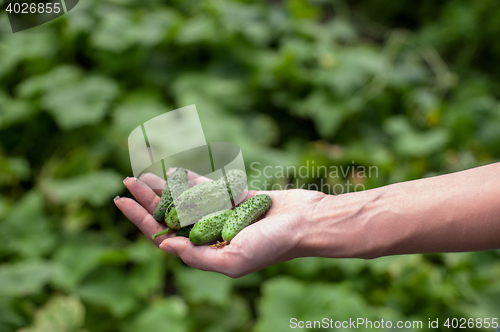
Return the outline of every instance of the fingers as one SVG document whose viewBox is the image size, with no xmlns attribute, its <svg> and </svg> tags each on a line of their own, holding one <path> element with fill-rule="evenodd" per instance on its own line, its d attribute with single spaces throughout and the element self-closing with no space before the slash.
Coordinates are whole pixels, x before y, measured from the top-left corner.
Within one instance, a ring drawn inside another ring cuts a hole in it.
<svg viewBox="0 0 500 332">
<path fill-rule="evenodd" d="M 174 254 L 178 256 L 188 265 L 201 270 L 219 272 L 231 277 L 239 277 L 248 273 L 249 264 L 245 264 L 244 257 L 239 254 L 239 249 L 235 246 L 227 246 L 222 249 L 215 249 L 208 246 L 196 246 L 189 241 L 189 239 L 181 237 L 173 237 L 165 240 L 160 244 L 159 248 L 163 250 Z"/>
<path fill-rule="evenodd" d="M 162 178 L 152 173 L 144 173 L 138 178 L 142 181 L 158 195 L 161 196 L 162 190 L 164 189 L 166 181 Z M 212 180 L 204 176 L 202 176 L 192 171 L 188 170 L 187 169 L 188 173 L 189 185 L 191 187 L 198 184 Z M 171 176 L 176 169 L 177 168 L 170 168 L 167 172 L 167 176 Z"/>
<path fill-rule="evenodd" d="M 125 185 L 140 204 L 152 215 L 156 207 L 160 200 L 160 197 L 142 181 L 138 179 L 134 178 L 129 178 L 124 181 Z"/>
<path fill-rule="evenodd" d="M 218 272 L 233 278 L 237 278 L 281 261 L 293 258 L 288 254 L 295 241 L 277 241 L 275 235 L 279 233 L 275 230 L 280 227 L 273 224 L 280 224 L 275 220 L 271 220 L 267 223 L 263 220 L 244 229 L 232 240 L 230 244 L 220 249 L 215 249 L 208 246 L 208 245 L 196 246 L 189 241 L 189 239 L 179 237 L 166 239 L 160 244 L 159 248 L 170 253 L 177 255 L 188 265 L 201 270 Z M 291 235 L 286 232 L 282 237 L 288 239 Z"/>
<path fill-rule="evenodd" d="M 144 173 L 139 177 L 141 181 L 142 181 L 158 195 L 161 196 L 163 190 L 165 186 L 166 181 L 163 179 L 152 173 Z"/>
<path fill-rule="evenodd" d="M 192 187 L 198 184 L 209 181 L 213 181 L 212 180 L 204 176 L 199 175 L 199 174 L 190 170 L 187 170 L 188 174 L 189 184 L 190 187 Z M 167 171 L 167 175 L 169 176 L 178 168 L 171 168 Z"/>
<path fill-rule="evenodd" d="M 128 219 L 132 221 L 147 237 L 151 239 L 152 235 L 156 233 L 165 229 L 165 227 L 157 222 L 150 213 L 139 204 L 135 201 L 129 198 L 122 197 L 115 200 L 116 205 Z M 157 246 L 164 240 L 168 237 L 174 234 L 167 234 L 152 240 Z"/>
<path fill-rule="evenodd" d="M 240 277 L 278 261 L 283 253 L 276 241 L 267 235 L 277 233 L 273 231 L 266 231 L 266 227 L 261 228 L 256 225 L 243 231 L 227 246 L 221 249 L 215 249 L 208 246 L 195 246 L 185 237 L 175 237 L 174 232 L 151 240 L 163 250 L 179 256 L 186 264 L 195 268 L 222 273 L 231 277 Z M 123 181 L 137 202 L 129 198 L 119 198 L 114 202 L 124 215 L 129 219 L 149 238 L 154 234 L 166 228 L 157 222 L 152 215 L 160 199 L 161 192 L 165 185 L 165 180 L 151 173 L 144 173 L 140 179 L 130 178 Z M 245 200 L 259 194 L 270 194 L 274 207 L 279 207 L 279 203 L 285 194 L 269 191 L 246 191 Z M 190 186 L 212 180 L 189 170 L 188 175 Z M 271 208 L 268 215 L 272 215 L 275 209 Z M 169 169 L 168 174 L 172 174 L 175 169 Z"/>
</svg>

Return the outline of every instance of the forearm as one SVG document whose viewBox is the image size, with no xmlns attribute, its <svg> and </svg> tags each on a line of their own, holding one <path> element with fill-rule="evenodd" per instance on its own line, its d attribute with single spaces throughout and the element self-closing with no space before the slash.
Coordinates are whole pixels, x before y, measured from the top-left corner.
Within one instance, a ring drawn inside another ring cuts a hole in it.
<svg viewBox="0 0 500 332">
<path fill-rule="evenodd" d="M 494 164 L 461 172 L 430 178 L 400 183 L 367 191 L 336 196 L 325 196 L 316 206 L 312 215 L 311 222 L 307 224 L 307 236 L 301 242 L 304 255 L 332 257 L 355 257 L 370 258 L 388 255 L 416 253 L 473 251 L 500 248 L 500 164 Z"/>
</svg>

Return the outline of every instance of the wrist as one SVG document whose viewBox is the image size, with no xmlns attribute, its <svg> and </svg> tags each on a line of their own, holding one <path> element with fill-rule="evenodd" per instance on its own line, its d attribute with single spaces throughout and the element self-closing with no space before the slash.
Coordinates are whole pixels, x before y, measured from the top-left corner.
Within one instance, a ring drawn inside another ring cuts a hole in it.
<svg viewBox="0 0 500 332">
<path fill-rule="evenodd" d="M 301 256 L 313 256 L 339 258 L 373 258 L 383 256 L 384 250 L 383 243 L 374 229 L 383 214 L 383 202 L 387 187 L 339 195 L 325 195 L 322 199 L 317 201 L 304 225 L 303 236 L 300 242 L 300 248 Z"/>
</svg>

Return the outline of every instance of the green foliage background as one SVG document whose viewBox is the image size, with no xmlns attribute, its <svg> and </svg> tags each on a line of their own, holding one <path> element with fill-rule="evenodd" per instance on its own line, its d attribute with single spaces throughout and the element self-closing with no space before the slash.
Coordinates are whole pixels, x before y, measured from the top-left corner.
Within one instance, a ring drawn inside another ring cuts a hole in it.
<svg viewBox="0 0 500 332">
<path fill-rule="evenodd" d="M 128 195 L 121 181 L 131 173 L 127 144 L 128 134 L 139 124 L 162 113 L 196 103 L 208 141 L 226 141 L 240 144 L 247 163 L 260 162 L 262 166 L 301 166 L 310 163 L 327 166 L 378 166 L 378 177 L 358 180 L 368 189 L 392 183 L 461 170 L 500 160 L 500 65 L 500 2 L 487 1 L 320 1 L 142 0 L 83 0 L 72 12 L 53 22 L 26 32 L 0 35 L 0 331 L 171 331 L 289 331 L 289 319 L 312 320 L 326 317 L 337 320 L 361 317 L 374 320 L 423 320 L 433 319 L 498 317 L 500 306 L 500 253 L 490 252 L 387 257 L 369 261 L 305 258 L 279 264 L 239 279 L 191 269 L 178 259 L 155 248 L 118 210 L 111 200 L 116 195 Z M 326 179 L 332 186 L 350 179 Z M 322 179 L 310 178 L 303 183 L 316 183 Z M 282 184 L 295 179 L 275 179 Z M 258 172 L 248 173 L 255 180 Z"/>
</svg>

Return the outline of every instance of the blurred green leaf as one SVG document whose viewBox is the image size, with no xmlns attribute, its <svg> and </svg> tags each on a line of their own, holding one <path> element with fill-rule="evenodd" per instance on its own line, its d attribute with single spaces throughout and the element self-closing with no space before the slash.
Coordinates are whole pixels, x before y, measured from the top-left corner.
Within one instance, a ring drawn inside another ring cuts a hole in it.
<svg viewBox="0 0 500 332">
<path fill-rule="evenodd" d="M 114 125 L 120 132 L 128 135 L 137 127 L 149 120 L 155 117 L 172 110 L 172 109 L 162 104 L 161 100 L 157 95 L 143 91 L 139 91 L 134 93 L 129 94 L 124 101 L 117 106 L 113 113 L 113 119 Z"/>
<path fill-rule="evenodd" d="M 100 121 L 104 117 L 111 102 L 119 92 L 117 84 L 113 80 L 104 77 L 91 75 L 85 76 L 81 70 L 75 67 L 69 66 L 61 66 L 45 74 L 34 77 L 20 85 L 18 89 L 20 96 L 27 97 L 33 97 L 41 94 L 41 106 L 51 113 L 60 127 L 66 130 L 85 125 L 94 124 Z"/>
<path fill-rule="evenodd" d="M 50 252 L 56 243 L 57 238 L 54 230 L 51 224 L 51 219 L 45 214 L 43 198 L 39 192 L 34 190 L 23 196 L 21 200 L 15 204 L 10 212 L 5 219 L 0 224 L 0 254 L 11 253 L 15 253 L 23 257 L 37 257 L 45 255 Z"/>
<path fill-rule="evenodd" d="M 80 331 L 84 321 L 85 309 L 83 305 L 78 298 L 71 296 L 55 296 L 48 301 L 43 308 L 36 312 L 32 326 L 28 328 L 20 330 L 19 332 L 75 332 Z"/>
<path fill-rule="evenodd" d="M 88 202 L 93 205 L 98 206 L 103 204 L 108 200 L 110 200 L 123 189 L 122 177 L 114 171 L 110 170 L 102 170 L 66 179 L 57 179 L 47 180 L 44 186 L 44 192 L 52 199 L 59 203 L 67 203 L 76 200 L 83 200 Z"/>
<path fill-rule="evenodd" d="M 169 37 L 174 29 L 178 26 L 180 19 L 176 13 L 168 8 L 163 8 L 150 12 L 144 12 L 139 23 L 138 22 L 135 34 L 136 42 L 141 45 L 148 46 L 153 46 L 158 44 L 163 40 Z"/>
<path fill-rule="evenodd" d="M 99 25 L 97 26 L 92 35 L 92 42 L 95 47 L 108 50 L 119 52 L 123 51 L 133 43 L 136 41 L 135 32 L 133 26 L 132 14 L 125 10 L 116 7 L 104 15 Z"/>
<path fill-rule="evenodd" d="M 93 32 L 91 40 L 93 45 L 99 49 L 115 52 L 122 52 L 133 45 L 138 44 L 146 46 L 154 46 L 166 38 L 172 28 L 177 24 L 178 18 L 175 12 L 166 9 L 162 9 L 149 12 L 134 13 L 119 7 L 108 8 L 105 14 L 100 16 L 100 22 Z"/>
<path fill-rule="evenodd" d="M 187 332 L 188 308 L 182 299 L 178 297 L 167 297 L 167 298 L 154 302 L 146 309 L 145 309 L 136 316 L 131 323 L 123 327 L 125 331 L 136 332 L 149 332 L 160 328 L 166 331 L 173 332 Z"/>
<path fill-rule="evenodd" d="M 302 19 L 314 19 L 319 17 L 319 9 L 313 6 L 306 0 L 287 0 L 287 6 L 290 12 L 294 17 Z"/>
<path fill-rule="evenodd" d="M 224 275 L 213 272 L 200 271 L 200 270 L 184 268 L 176 271 L 175 280 L 179 286 L 184 296 L 187 300 L 195 303 L 206 302 L 216 304 L 223 306 L 227 304 L 227 299 L 230 295 L 233 283 L 232 279 Z"/>
<path fill-rule="evenodd" d="M 59 126 L 66 130 L 85 125 L 94 124 L 102 120 L 105 115 L 110 103 L 115 97 L 118 91 L 116 83 L 109 79 L 97 76 L 90 76 L 74 84 L 61 86 L 46 93 L 42 99 L 41 103 L 54 117 Z"/>
<path fill-rule="evenodd" d="M 56 252 L 53 257 L 53 262 L 58 264 L 60 270 L 58 274 L 54 277 L 53 281 L 55 285 L 62 288 L 67 291 L 72 291 L 76 289 L 90 272 L 96 269 L 100 266 L 100 258 L 107 252 L 107 248 L 101 245 L 82 242 L 83 243 L 67 243 L 61 246 Z"/>
<path fill-rule="evenodd" d="M 14 181 L 25 180 L 29 178 L 30 174 L 30 168 L 28 162 L 25 158 L 20 157 L 14 158 L 6 158 L 0 155 L 0 183 L 12 183 L 14 179 Z"/>
<path fill-rule="evenodd" d="M 231 305 L 228 305 L 223 308 L 218 306 L 208 305 L 195 306 L 191 311 L 189 315 L 191 319 L 190 325 L 192 330 L 207 332 L 226 332 L 234 331 L 246 325 L 250 318 L 250 310 L 246 301 L 242 298 L 230 298 L 226 299 Z"/>
<path fill-rule="evenodd" d="M 138 304 L 132 293 L 128 291 L 128 286 L 126 277 L 123 273 L 116 269 L 109 268 L 98 271 L 96 275 L 77 289 L 76 293 L 83 301 L 94 305 L 101 306 L 107 309 L 116 317 L 120 318 L 130 313 L 136 309 Z"/>
<path fill-rule="evenodd" d="M 31 106 L 28 102 L 11 98 L 7 94 L 0 90 L 0 128 L 6 128 L 12 125 L 23 121 L 27 119 L 34 114 L 33 110 Z"/>
<path fill-rule="evenodd" d="M 246 4 L 229 1 L 215 1 L 211 3 L 211 7 L 215 7 L 220 15 L 219 19 L 221 24 L 227 32 L 231 34 L 236 33 L 240 33 L 251 41 L 261 46 L 271 38 L 264 17 L 265 14 L 257 4 L 247 3 Z"/>
<path fill-rule="evenodd" d="M 19 263 L 1 264 L 0 267 L 0 296 L 25 296 L 37 293 L 42 289 L 57 272 L 57 268 L 52 263 L 44 261 L 24 261 Z"/>
<path fill-rule="evenodd" d="M 0 297 L 0 331 L 14 331 L 18 327 L 26 325 L 26 321 L 19 312 L 17 312 L 15 304 L 15 299 L 6 297 Z"/>
<path fill-rule="evenodd" d="M 263 284 L 263 294 L 259 306 L 259 318 L 255 329 L 265 331 L 287 331 L 290 329 L 291 319 L 295 318 L 300 321 L 320 321 L 325 317 L 335 320 L 343 321 L 355 317 L 363 317 L 367 319 L 374 319 L 374 311 L 362 298 L 347 287 L 321 283 L 313 283 L 307 284 L 293 279 L 289 277 L 275 277 Z"/>
<path fill-rule="evenodd" d="M 0 220 L 1 220 L 7 215 L 10 210 L 11 206 L 11 202 L 7 199 L 4 197 L 0 196 Z"/>
<path fill-rule="evenodd" d="M 176 39 L 178 43 L 183 44 L 191 44 L 199 42 L 215 42 L 217 39 L 217 30 L 213 19 L 208 16 L 203 15 L 199 15 L 183 23 L 180 28 L 176 35 Z"/>
<path fill-rule="evenodd" d="M 302 102 L 296 104 L 295 111 L 302 116 L 312 118 L 319 132 L 325 137 L 333 137 L 342 124 L 346 117 L 354 113 L 359 109 L 355 98 L 348 101 L 334 100 L 326 93 L 322 91 L 316 91 Z"/>
<path fill-rule="evenodd" d="M 310 278 L 317 277 L 321 270 L 325 268 L 329 267 L 337 263 L 332 260 L 318 257 L 309 257 L 305 258 L 297 258 L 283 263 L 287 266 L 289 273 L 300 276 L 304 278 Z"/>
<path fill-rule="evenodd" d="M 56 36 L 49 31 L 41 32 L 37 32 L 14 35 L 3 35 L 0 45 L 0 56 L 2 60 L 0 62 L 0 79 L 4 75 L 14 70 L 21 61 L 29 59 L 42 59 L 53 56 L 57 52 L 59 48 Z"/>
<path fill-rule="evenodd" d="M 442 149 L 446 145 L 449 140 L 449 135 L 447 130 L 441 128 L 431 129 L 424 132 L 418 132 L 413 129 L 405 118 L 399 117 L 392 117 L 387 120 L 385 124 L 385 131 L 395 138 L 395 147 L 400 154 L 404 156 L 425 156 L 436 152 Z"/>
<path fill-rule="evenodd" d="M 165 284 L 165 254 L 155 246 L 148 240 L 144 240 L 142 241 L 137 241 L 127 247 L 126 252 L 131 261 L 132 261 L 136 264 L 132 269 L 130 276 L 127 280 L 130 289 L 139 297 L 146 298 L 152 294 L 161 292 Z"/>
<path fill-rule="evenodd" d="M 79 68 L 67 65 L 63 65 L 57 67 L 49 72 L 44 74 L 31 77 L 20 84 L 17 89 L 20 96 L 24 98 L 29 98 L 58 88 L 59 87 L 76 82 L 83 77 L 83 73 Z"/>
</svg>

